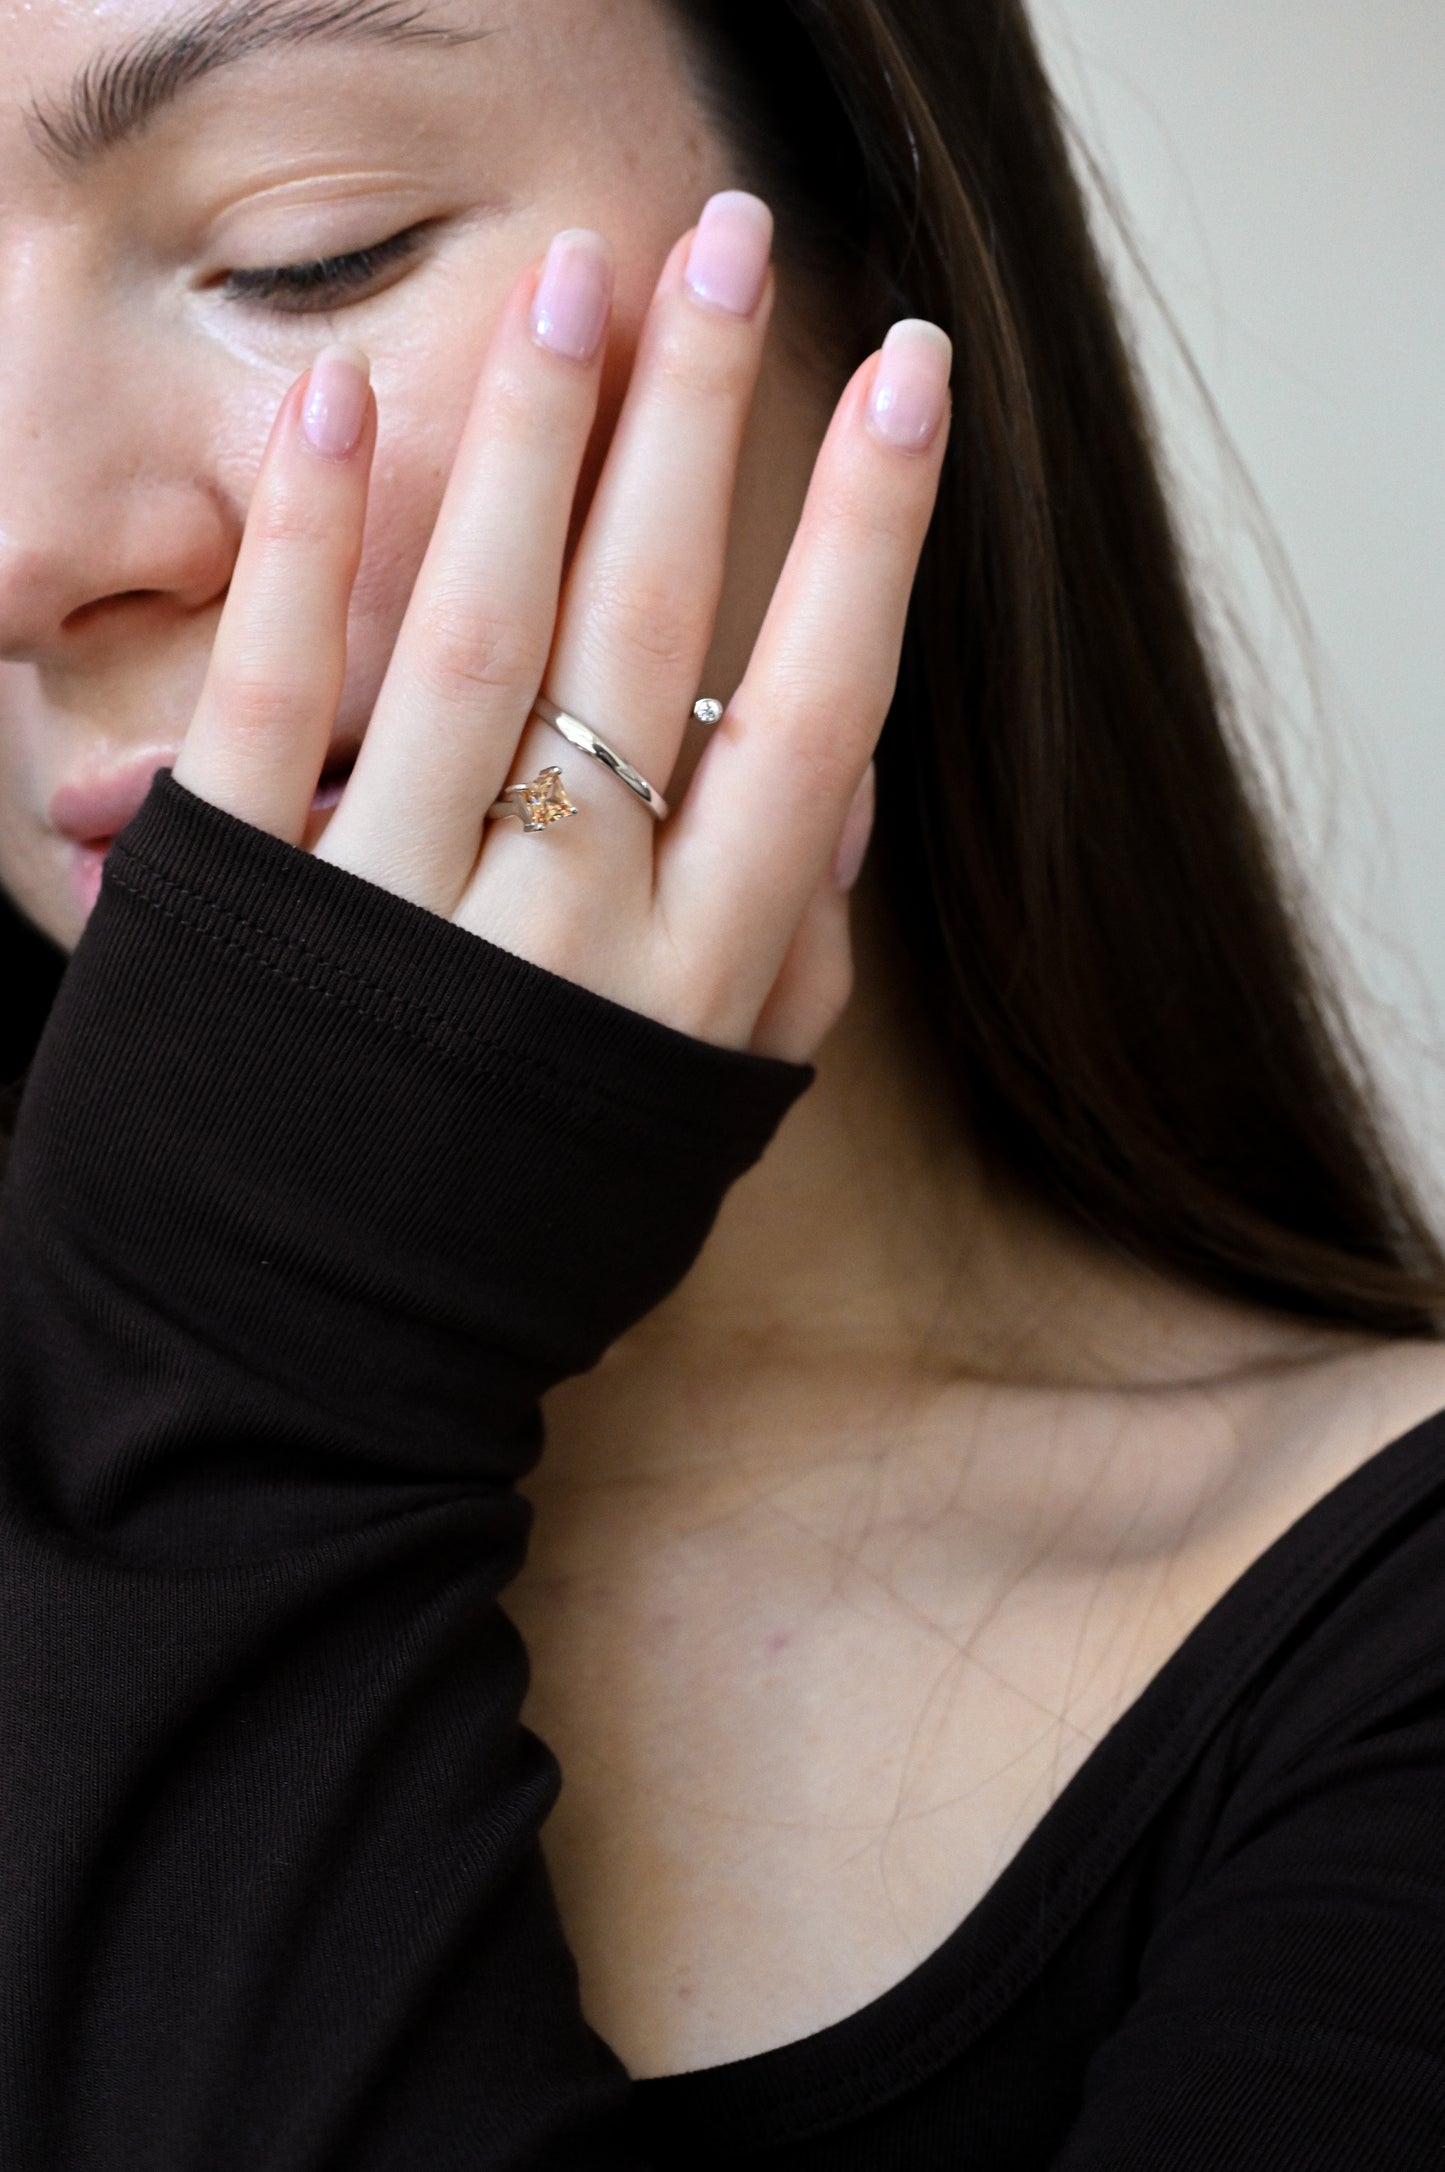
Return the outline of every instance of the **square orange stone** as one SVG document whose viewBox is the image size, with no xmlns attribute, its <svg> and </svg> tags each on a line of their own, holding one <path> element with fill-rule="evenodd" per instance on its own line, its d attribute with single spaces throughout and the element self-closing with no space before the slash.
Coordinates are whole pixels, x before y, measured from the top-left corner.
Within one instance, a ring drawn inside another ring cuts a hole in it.
<svg viewBox="0 0 1445 2172">
<path fill-rule="evenodd" d="M 520 788 L 521 804 L 525 810 L 524 827 L 535 830 L 550 826 L 567 818 L 578 811 L 563 789 L 560 767 L 549 767 Z"/>
</svg>

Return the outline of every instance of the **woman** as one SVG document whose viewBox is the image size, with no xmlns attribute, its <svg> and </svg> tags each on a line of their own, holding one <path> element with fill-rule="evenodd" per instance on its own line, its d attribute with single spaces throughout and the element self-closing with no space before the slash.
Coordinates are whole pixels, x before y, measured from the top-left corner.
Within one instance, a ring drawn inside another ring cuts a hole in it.
<svg viewBox="0 0 1445 2172">
<path fill-rule="evenodd" d="M 1028 30 L 1015 2 L 576 0 L 0 7 L 4 884 L 20 919 L 67 963 L 27 1080 L 3 1202 L 4 2160 L 15 2167 L 627 2166 L 1350 2167 L 1433 2163 L 1445 2123 L 1443 1258 L 1384 1137 L 1257 820 L 1192 608 L 1142 409 Z"/>
</svg>

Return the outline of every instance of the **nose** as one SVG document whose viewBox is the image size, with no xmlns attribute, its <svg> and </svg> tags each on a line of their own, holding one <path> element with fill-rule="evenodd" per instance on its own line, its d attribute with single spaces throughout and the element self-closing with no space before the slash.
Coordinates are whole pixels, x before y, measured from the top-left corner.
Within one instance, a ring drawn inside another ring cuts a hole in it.
<svg viewBox="0 0 1445 2172">
<path fill-rule="evenodd" d="M 202 398 L 187 397 L 184 356 L 139 352 L 135 332 L 95 316 L 95 286 L 68 299 L 64 279 L 33 277 L 16 294 L 10 279 L 0 279 L 5 332 L 0 344 L 0 660 L 58 665 L 76 661 L 83 645 L 205 607 L 225 592 L 237 549 L 236 520 L 207 465 L 207 451 L 217 438 Z"/>
</svg>

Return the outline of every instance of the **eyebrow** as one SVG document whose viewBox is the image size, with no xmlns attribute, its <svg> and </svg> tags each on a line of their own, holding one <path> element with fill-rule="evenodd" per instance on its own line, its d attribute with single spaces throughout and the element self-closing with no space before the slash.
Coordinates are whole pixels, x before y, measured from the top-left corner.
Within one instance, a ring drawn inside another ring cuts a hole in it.
<svg viewBox="0 0 1445 2172">
<path fill-rule="evenodd" d="M 32 103 L 26 117 L 33 137 L 53 162 L 72 167 L 89 162 L 141 133 L 157 114 L 204 77 L 265 50 L 320 41 L 451 47 L 479 41 L 490 32 L 451 29 L 427 20 L 427 7 L 404 0 L 230 0 L 228 4 L 176 19 L 87 64 L 57 104 Z"/>
</svg>

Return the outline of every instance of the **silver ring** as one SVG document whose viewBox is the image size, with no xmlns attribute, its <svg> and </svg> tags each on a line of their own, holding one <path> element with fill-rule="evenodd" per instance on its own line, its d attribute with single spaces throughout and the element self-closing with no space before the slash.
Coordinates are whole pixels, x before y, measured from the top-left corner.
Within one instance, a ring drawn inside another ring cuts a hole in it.
<svg viewBox="0 0 1445 2172">
<path fill-rule="evenodd" d="M 667 802 L 634 767 L 589 726 L 539 694 L 533 712 L 562 734 L 573 746 L 597 759 L 634 793 L 657 819 L 664 819 L 669 811 Z M 702 698 L 694 705 L 693 716 L 698 722 L 708 725 L 720 722 L 723 712 L 722 704 L 710 698 Z"/>
</svg>

